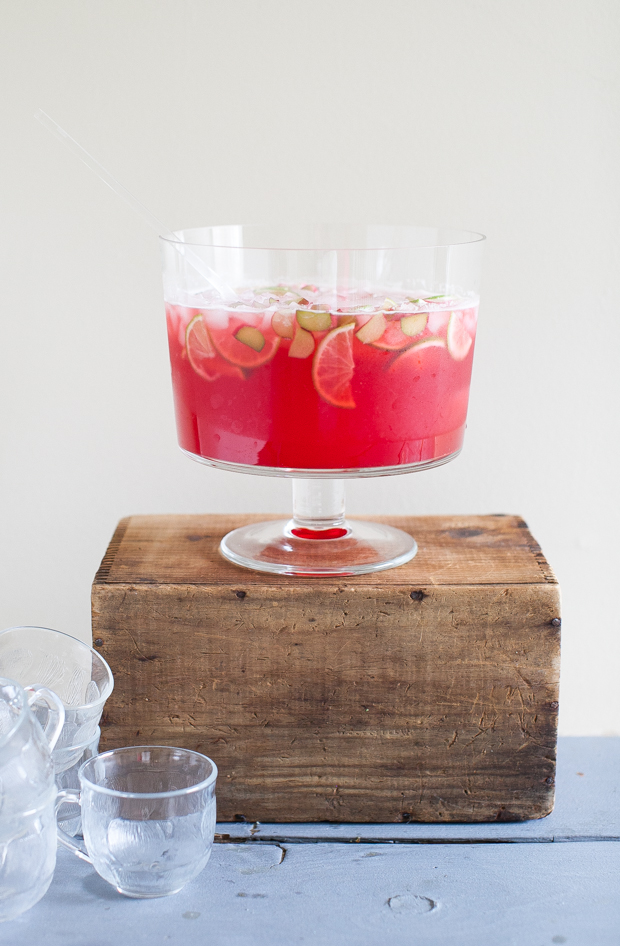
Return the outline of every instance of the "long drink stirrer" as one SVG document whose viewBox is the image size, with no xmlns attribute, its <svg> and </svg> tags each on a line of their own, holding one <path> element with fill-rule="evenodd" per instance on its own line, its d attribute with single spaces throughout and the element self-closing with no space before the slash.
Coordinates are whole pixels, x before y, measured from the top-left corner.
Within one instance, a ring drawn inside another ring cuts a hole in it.
<svg viewBox="0 0 620 946">
<path fill-rule="evenodd" d="M 41 109 L 37 109 L 34 116 L 39 122 L 60 140 L 78 157 L 108 186 L 120 197 L 162 237 L 172 239 L 172 245 L 211 286 L 227 301 L 232 301 L 238 298 L 237 294 L 227 285 L 218 276 L 187 244 L 183 244 L 172 230 L 166 226 L 71 136 L 46 113 Z"/>
</svg>

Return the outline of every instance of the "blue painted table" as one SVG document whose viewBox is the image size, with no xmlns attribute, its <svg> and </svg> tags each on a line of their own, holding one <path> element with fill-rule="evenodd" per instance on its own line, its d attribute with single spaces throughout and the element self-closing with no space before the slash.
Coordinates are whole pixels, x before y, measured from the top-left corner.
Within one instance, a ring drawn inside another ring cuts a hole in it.
<svg viewBox="0 0 620 946">
<path fill-rule="evenodd" d="M 54 881 L 46 897 L 24 916 L 0 926 L 0 945 L 17 946 L 25 941 L 45 946 L 199 946 L 287 946 L 298 943 L 307 946 L 431 946 L 542 946 L 565 943 L 569 946 L 620 946 L 620 738 L 565 738 L 560 740 L 555 811 L 544 820 L 515 824 L 461 825 L 218 825 L 219 841 L 204 872 L 175 897 L 142 901 L 124 898 L 98 877 L 90 866 L 60 848 Z"/>
</svg>

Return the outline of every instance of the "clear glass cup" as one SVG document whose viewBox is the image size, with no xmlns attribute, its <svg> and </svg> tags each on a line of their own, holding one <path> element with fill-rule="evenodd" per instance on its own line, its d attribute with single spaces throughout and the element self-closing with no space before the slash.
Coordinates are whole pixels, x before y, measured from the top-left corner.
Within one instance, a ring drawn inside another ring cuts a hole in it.
<svg viewBox="0 0 620 946">
<path fill-rule="evenodd" d="M 80 792 L 69 788 L 58 793 L 57 808 L 66 803 L 80 804 L 84 844 L 58 829 L 58 840 L 79 857 L 91 863 L 99 874 L 122 894 L 136 898 L 152 898 L 174 894 L 200 873 L 210 857 L 214 837 L 216 817 L 215 785 L 218 769 L 209 758 L 194 751 L 178 748 L 151 746 L 119 748 L 102 754 L 83 764 L 79 772 Z"/>
<path fill-rule="evenodd" d="M 25 685 L 34 683 L 43 685 L 56 692 L 64 704 L 65 720 L 62 732 L 53 754 L 54 763 L 58 774 L 73 766 L 84 753 L 84 747 L 92 743 L 96 735 L 105 702 L 113 690 L 114 682 L 110 667 L 100 654 L 79 640 L 53 629 L 33 626 L 9 628 L 0 633 L 0 672 Z"/>
<path fill-rule="evenodd" d="M 56 695 L 44 687 L 23 688 L 15 681 L 0 677 L 0 921 L 14 919 L 41 899 L 51 883 L 56 859 L 56 827 L 54 807 L 57 792 L 51 751 L 61 732 L 64 720 L 64 708 Z M 44 732 L 31 711 L 31 704 L 42 699 L 48 705 L 48 716 Z"/>
<path fill-rule="evenodd" d="M 404 226 L 292 226 L 284 227 L 223 226 L 184 230 L 162 240 L 166 310 L 178 438 L 181 449 L 195 460 L 230 471 L 293 477 L 293 516 L 290 520 L 253 524 L 228 534 L 220 546 L 224 556 L 237 564 L 267 572 L 318 576 L 360 574 L 400 565 L 414 556 L 417 546 L 412 536 L 381 523 L 344 519 L 344 481 L 349 477 L 387 475 L 431 468 L 457 457 L 463 442 L 476 329 L 482 235 L 466 232 Z"/>
<path fill-rule="evenodd" d="M 54 762 L 56 774 L 56 783 L 59 790 L 79 788 L 79 771 L 83 763 L 99 754 L 100 728 L 98 727 L 92 740 L 84 745 L 67 749 L 56 750 L 54 757 Z M 81 818 L 79 811 L 76 816 L 73 806 L 61 806 L 57 813 L 58 825 L 68 834 L 72 836 L 81 835 Z M 74 759 L 77 751 L 79 751 L 79 759 L 68 766 L 65 759 Z"/>
</svg>

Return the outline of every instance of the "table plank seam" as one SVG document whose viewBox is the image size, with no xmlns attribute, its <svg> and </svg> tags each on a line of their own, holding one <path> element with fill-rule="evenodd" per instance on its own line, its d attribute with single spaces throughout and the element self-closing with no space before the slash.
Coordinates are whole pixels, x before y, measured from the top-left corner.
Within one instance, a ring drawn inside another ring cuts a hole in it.
<svg viewBox="0 0 620 946">
<path fill-rule="evenodd" d="M 620 836 L 615 835 L 603 836 L 585 835 L 581 836 L 563 835 L 555 835 L 544 837 L 509 837 L 493 838 L 489 837 L 463 838 L 376 838 L 359 836 L 354 838 L 300 837 L 281 835 L 254 837 L 226 837 L 222 835 L 216 835 L 215 844 L 260 844 L 277 846 L 302 844 L 339 844 L 343 845 L 358 844 L 379 845 L 383 844 L 394 845 L 430 845 L 519 844 L 579 843 L 606 842 L 620 842 Z"/>
</svg>

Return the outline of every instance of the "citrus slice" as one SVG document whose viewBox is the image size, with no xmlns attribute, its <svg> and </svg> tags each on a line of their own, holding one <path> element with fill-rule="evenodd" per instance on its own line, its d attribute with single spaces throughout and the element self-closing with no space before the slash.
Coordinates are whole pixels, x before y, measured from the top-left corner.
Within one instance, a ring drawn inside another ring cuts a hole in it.
<svg viewBox="0 0 620 946">
<path fill-rule="evenodd" d="M 332 405 L 345 408 L 355 408 L 351 386 L 354 369 L 352 346 L 354 323 L 346 323 L 331 330 L 320 342 L 313 360 L 312 375 L 315 388 L 323 400 Z"/>
<path fill-rule="evenodd" d="M 273 358 L 280 344 L 280 337 L 276 335 L 265 335 L 253 326 L 237 324 L 238 328 L 231 330 L 231 328 L 211 328 L 209 333 L 213 344 L 218 353 L 227 361 L 236 366 L 249 369 L 263 365 Z M 259 335 L 263 338 L 263 345 L 258 349 L 253 346 L 260 342 Z M 250 344 L 247 338 L 251 338 L 254 344 Z"/>
<path fill-rule="evenodd" d="M 243 378 L 243 373 L 239 368 L 230 364 L 218 355 L 212 342 L 210 333 L 202 315 L 196 315 L 188 325 L 185 334 L 185 346 L 189 362 L 194 371 L 205 380 L 212 381 L 223 375 L 233 376 Z"/>
<path fill-rule="evenodd" d="M 448 350 L 453 359 L 460 361 L 466 357 L 472 345 L 472 337 L 468 332 L 464 325 L 462 312 L 456 311 L 451 313 L 447 329 L 447 344 Z"/>
<path fill-rule="evenodd" d="M 446 349 L 446 343 L 442 338 L 436 337 L 428 337 L 413 344 L 408 350 L 404 352 L 396 358 L 390 367 L 390 371 L 399 369 L 406 366 L 410 366 L 413 368 L 420 368 L 422 363 L 421 360 L 425 351 L 432 349 Z"/>
<path fill-rule="evenodd" d="M 282 296 L 291 291 L 287 285 L 279 284 L 275 286 L 268 286 L 263 289 L 264 292 L 268 292 L 276 296 Z"/>
<path fill-rule="evenodd" d="M 381 337 L 372 343 L 375 347 L 387 350 L 399 350 L 411 344 L 411 338 L 404 333 L 401 328 L 399 319 L 387 322 L 386 328 Z"/>
</svg>

